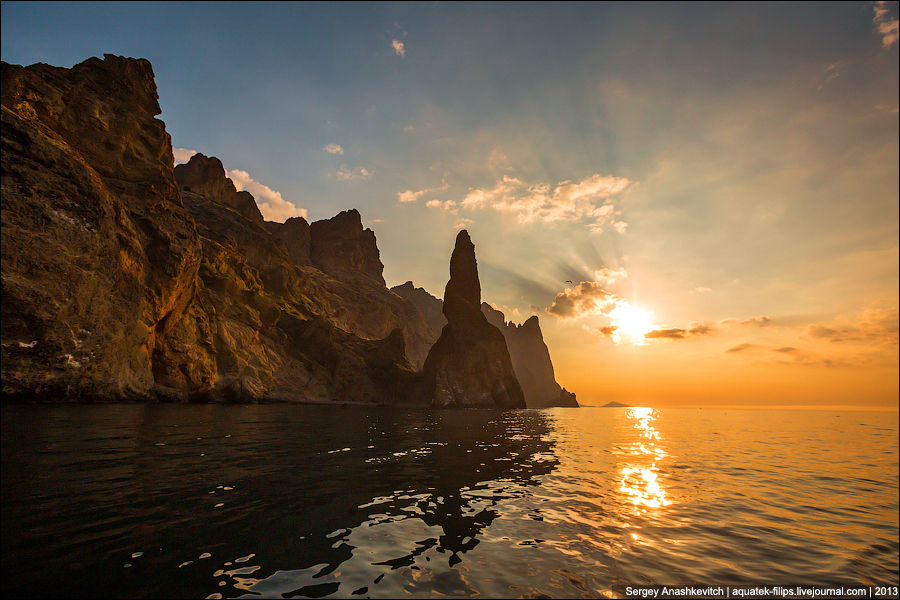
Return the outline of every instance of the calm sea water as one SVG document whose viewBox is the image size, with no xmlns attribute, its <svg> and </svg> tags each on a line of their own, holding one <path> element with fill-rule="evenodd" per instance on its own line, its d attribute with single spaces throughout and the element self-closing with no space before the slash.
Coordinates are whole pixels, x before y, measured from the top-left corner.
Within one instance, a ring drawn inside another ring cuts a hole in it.
<svg viewBox="0 0 900 600">
<path fill-rule="evenodd" d="M 585 408 L 514 411 L 443 411 L 329 406 L 45 405 L 2 407 L 2 590 L 5 597 L 315 598 L 320 597 L 623 597 L 631 585 L 898 585 L 898 413 Z"/>
</svg>

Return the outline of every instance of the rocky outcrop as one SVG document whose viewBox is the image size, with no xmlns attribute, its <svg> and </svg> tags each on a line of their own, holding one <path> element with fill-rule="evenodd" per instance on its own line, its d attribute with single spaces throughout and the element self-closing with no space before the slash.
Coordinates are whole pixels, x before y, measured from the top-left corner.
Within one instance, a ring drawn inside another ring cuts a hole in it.
<svg viewBox="0 0 900 600">
<path fill-rule="evenodd" d="M 369 229 L 363 229 L 360 214 L 356 209 L 342 212 L 330 219 L 313 222 L 310 226 L 310 257 L 314 265 L 322 271 L 334 277 L 344 278 L 360 275 L 370 278 L 384 286 L 383 269 L 374 233 Z"/>
<path fill-rule="evenodd" d="M 572 407 L 579 407 L 573 393 L 567 391 L 556 382 L 554 370 L 548 348 L 543 339 L 538 317 L 532 316 L 520 325 L 505 321 L 504 313 L 495 309 L 486 303 L 482 303 L 481 308 L 488 321 L 499 329 L 505 337 L 515 373 L 521 385 L 529 408 L 541 408 L 561 406 Z"/>
<path fill-rule="evenodd" d="M 466 230 L 462 230 L 458 235 L 450 263 L 450 277 L 444 293 L 443 312 L 447 320 L 440 337 L 429 352 L 424 364 L 421 388 L 415 392 L 421 400 L 434 407 L 455 407 L 526 408 L 525 398 L 514 371 L 505 340 L 499 329 L 489 323 L 481 311 L 481 293 L 474 247 Z"/>
<path fill-rule="evenodd" d="M 297 265 L 308 266 L 312 265 L 310 254 L 310 224 L 302 217 L 290 217 L 283 223 L 264 221 L 265 228 L 283 242 L 291 258 Z"/>
<path fill-rule="evenodd" d="M 414 305 L 424 317 L 425 321 L 434 333 L 434 338 L 431 343 L 435 342 L 447 321 L 442 311 L 443 306 L 443 302 L 429 293 L 423 288 L 415 287 L 410 280 L 405 283 L 391 288 L 391 291 Z"/>
<path fill-rule="evenodd" d="M 226 172 L 220 160 L 214 157 L 207 157 L 199 152 L 191 157 L 188 163 L 176 165 L 174 169 L 175 178 L 181 190 L 198 194 L 236 211 L 243 216 L 262 227 L 264 220 L 252 194 L 246 191 L 237 191 L 231 179 L 226 176 Z"/>
<path fill-rule="evenodd" d="M 337 222 L 353 221 L 351 228 L 324 226 L 320 249 L 334 275 L 322 271 L 264 226 L 250 194 L 236 191 L 217 159 L 200 156 L 174 170 L 170 139 L 162 122 L 150 63 L 106 55 L 105 60 L 91 59 L 72 68 L 2 65 L 2 382 L 4 399 L 94 400 L 394 402 L 405 394 L 414 378 L 414 365 L 424 362 L 429 328 L 419 312 L 372 277 L 378 255 L 373 233 L 363 233 L 358 212 Z M 356 241 L 342 246 L 335 231 L 357 231 Z M 283 232 L 303 231 L 303 222 L 285 224 Z M 341 263 L 341 247 L 349 256 Z"/>
<path fill-rule="evenodd" d="M 151 63 L 107 55 L 103 60 L 92 58 L 68 70 L 41 64 L 25 67 L 2 63 L 2 383 L 4 396 L 38 394 L 46 398 L 140 399 L 152 394 L 155 386 L 153 363 L 178 317 L 186 312 L 196 296 L 201 247 L 194 223 L 183 205 L 172 170 L 171 141 L 162 123 Z"/>
</svg>

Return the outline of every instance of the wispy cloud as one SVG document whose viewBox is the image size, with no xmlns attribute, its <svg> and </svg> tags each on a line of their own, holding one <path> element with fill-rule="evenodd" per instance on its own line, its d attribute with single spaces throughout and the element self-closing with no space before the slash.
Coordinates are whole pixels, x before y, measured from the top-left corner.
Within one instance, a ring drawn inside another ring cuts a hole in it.
<svg viewBox="0 0 900 600">
<path fill-rule="evenodd" d="M 742 319 L 732 318 L 723 319 L 719 323 L 719 325 L 755 325 L 761 327 L 765 327 L 771 324 L 772 320 L 769 316 L 765 315 Z"/>
<path fill-rule="evenodd" d="M 891 4 L 896 4 L 896 2 L 878 1 L 874 3 L 875 16 L 873 19 L 877 30 L 882 36 L 883 47 L 887 49 L 897 42 L 900 35 L 900 25 L 898 25 L 898 19 L 889 15 L 890 7 Z"/>
<path fill-rule="evenodd" d="M 742 352 L 759 347 L 749 343 L 744 343 L 730 348 L 725 351 L 728 353 L 733 353 Z"/>
<path fill-rule="evenodd" d="M 406 52 L 404 43 L 396 39 L 392 40 L 392 47 L 396 55 L 403 57 L 405 57 Z"/>
<path fill-rule="evenodd" d="M 416 202 L 421 197 L 426 194 L 448 189 L 449 185 L 446 181 L 444 181 L 442 187 L 425 189 L 417 191 L 407 190 L 408 191 L 398 193 L 398 200 L 402 203 Z M 441 201 L 433 200 L 427 203 L 426 206 L 433 207 L 442 207 Z M 455 207 L 455 202 L 450 201 Z M 437 201 L 437 205 L 433 203 Z"/>
<path fill-rule="evenodd" d="M 333 175 L 339 180 L 366 180 L 370 178 L 372 174 L 372 172 L 362 167 L 350 168 L 347 164 L 342 164 L 339 170 Z"/>
<path fill-rule="evenodd" d="M 691 290 L 690 289 L 690 293 L 702 293 L 711 292 L 712 290 L 711 288 L 705 287 L 698 287 Z"/>
<path fill-rule="evenodd" d="M 604 285 L 609 286 L 619 279 L 626 278 L 627 276 L 627 272 L 625 268 L 609 269 L 606 267 L 601 267 L 601 269 L 594 271 L 595 280 L 602 281 Z"/>
<path fill-rule="evenodd" d="M 330 143 L 323 147 L 323 151 L 330 154 L 343 155 L 345 150 L 339 145 L 335 143 Z"/>
<path fill-rule="evenodd" d="M 267 186 L 252 179 L 246 171 L 234 169 L 226 172 L 227 176 L 231 179 L 238 191 L 248 190 L 254 197 L 265 220 L 283 222 L 287 219 L 293 217 L 301 217 L 306 218 L 308 213 L 306 209 L 296 207 L 293 203 L 284 200 L 280 192 L 273 190 Z"/>
<path fill-rule="evenodd" d="M 896 306 L 888 308 L 868 308 L 856 319 L 839 318 L 827 326 L 816 324 L 809 325 L 806 329 L 805 334 L 813 339 L 836 343 L 842 343 L 887 344 L 894 345 L 898 344 L 898 310 Z"/>
<path fill-rule="evenodd" d="M 196 154 L 197 154 L 197 151 L 183 148 L 173 148 L 173 153 L 175 164 L 181 164 L 189 162 L 190 158 Z"/>
</svg>

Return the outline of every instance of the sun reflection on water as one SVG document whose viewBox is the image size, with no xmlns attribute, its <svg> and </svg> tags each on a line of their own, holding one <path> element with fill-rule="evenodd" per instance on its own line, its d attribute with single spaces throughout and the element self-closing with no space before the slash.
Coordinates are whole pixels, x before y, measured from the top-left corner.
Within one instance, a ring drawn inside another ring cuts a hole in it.
<svg viewBox="0 0 900 600">
<path fill-rule="evenodd" d="M 635 506 L 655 508 L 672 504 L 667 498 L 664 490 L 660 487 L 657 474 L 658 470 L 655 460 L 664 458 L 667 453 L 652 440 L 659 440 L 659 432 L 653 427 L 652 421 L 656 419 L 652 408 L 637 407 L 626 410 L 626 416 L 635 421 L 634 428 L 638 430 L 640 436 L 649 440 L 635 443 L 631 449 L 631 454 L 635 456 L 654 456 L 654 461 L 649 467 L 639 466 L 630 466 L 621 468 L 621 482 L 620 491 L 628 495 L 630 500 Z"/>
</svg>

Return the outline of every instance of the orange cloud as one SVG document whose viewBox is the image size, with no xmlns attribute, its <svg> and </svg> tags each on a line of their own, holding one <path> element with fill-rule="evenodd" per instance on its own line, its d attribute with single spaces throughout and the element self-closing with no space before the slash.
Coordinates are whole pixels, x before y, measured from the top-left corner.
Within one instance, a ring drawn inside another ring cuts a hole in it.
<svg viewBox="0 0 900 600">
<path fill-rule="evenodd" d="M 615 296 L 601 287 L 599 283 L 590 281 L 584 281 L 574 288 L 568 288 L 563 292 L 559 293 L 546 311 L 562 319 L 575 318 L 590 314 L 601 314 L 603 308 L 614 303 Z"/>
</svg>

